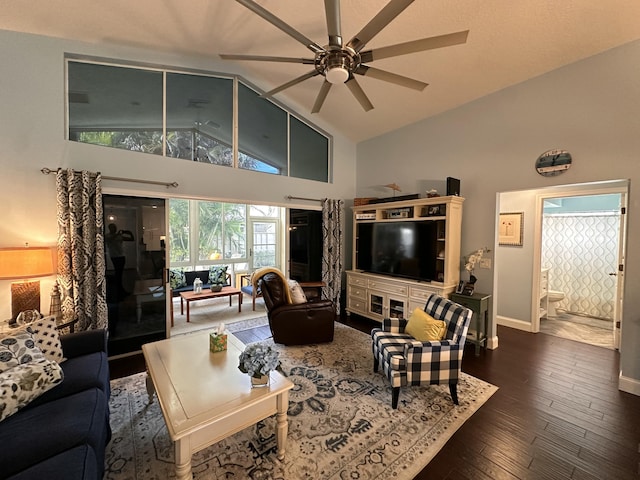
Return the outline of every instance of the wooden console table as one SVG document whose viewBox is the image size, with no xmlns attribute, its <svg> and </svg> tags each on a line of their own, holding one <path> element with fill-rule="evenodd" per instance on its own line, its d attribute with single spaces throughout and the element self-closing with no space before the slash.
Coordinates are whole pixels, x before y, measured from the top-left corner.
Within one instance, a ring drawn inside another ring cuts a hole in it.
<svg viewBox="0 0 640 480">
<path fill-rule="evenodd" d="M 322 290 L 327 284 L 323 281 L 312 281 L 304 282 L 300 281 L 298 283 L 309 299 L 312 298 L 322 298 Z M 311 295 L 308 294 L 311 293 Z"/>
<path fill-rule="evenodd" d="M 475 335 L 468 335 L 468 342 L 475 344 L 475 355 L 478 356 L 482 344 L 486 348 L 488 328 L 488 314 L 491 295 L 479 293 L 475 293 L 471 296 L 453 293 L 449 296 L 452 301 L 472 310 L 474 312 L 475 326 Z"/>
</svg>

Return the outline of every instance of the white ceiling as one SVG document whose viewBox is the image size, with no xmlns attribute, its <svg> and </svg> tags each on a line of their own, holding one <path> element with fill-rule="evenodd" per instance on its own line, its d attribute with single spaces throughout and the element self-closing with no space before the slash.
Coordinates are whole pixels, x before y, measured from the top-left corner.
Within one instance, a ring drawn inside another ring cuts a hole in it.
<svg viewBox="0 0 640 480">
<path fill-rule="evenodd" d="M 376 61 L 369 65 L 430 83 L 424 91 L 419 92 L 370 78 L 356 77 L 375 108 L 365 113 L 344 84 L 332 87 L 320 114 L 309 114 L 323 79 L 316 76 L 280 93 L 274 97 L 286 104 L 302 106 L 301 113 L 312 119 L 317 116 L 355 142 L 370 138 L 442 112 L 565 65 L 640 38 L 640 0 L 417 0 L 367 44 L 368 49 L 464 30 L 471 30 L 466 44 Z M 314 58 L 307 48 L 233 0 L 112 0 L 97 2 L 82 0 L 52 0 L 30 1 L 0 0 L 0 28 L 95 43 L 106 43 L 154 49 L 172 53 L 215 58 L 221 53 L 252 54 Z M 256 0 L 259 4 L 320 45 L 327 43 L 324 3 L 320 0 Z M 307 65 L 259 62 L 240 62 L 229 67 L 229 72 L 239 73 L 266 92 L 312 69 Z M 388 0 L 342 0 L 342 36 L 347 41 L 356 33 L 386 4 Z"/>
</svg>

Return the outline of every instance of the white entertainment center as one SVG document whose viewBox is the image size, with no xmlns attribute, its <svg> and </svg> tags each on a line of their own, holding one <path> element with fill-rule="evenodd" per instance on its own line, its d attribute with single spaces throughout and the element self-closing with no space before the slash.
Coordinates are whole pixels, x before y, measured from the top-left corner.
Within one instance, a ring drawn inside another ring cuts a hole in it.
<svg viewBox="0 0 640 480">
<path fill-rule="evenodd" d="M 427 297 L 433 293 L 446 297 L 456 290 L 460 277 L 460 244 L 463 198 L 455 195 L 353 206 L 353 257 L 354 269 L 347 272 L 347 314 L 353 313 L 380 321 L 386 318 L 407 318 L 414 308 L 424 308 Z M 397 223 L 398 222 L 418 222 L 432 229 L 435 233 L 433 244 L 426 246 L 425 252 L 433 257 L 426 259 L 433 270 L 433 278 L 425 280 L 417 280 L 370 272 L 359 268 L 358 261 L 358 249 L 361 244 L 359 234 L 365 230 L 358 226 L 369 224 Z"/>
</svg>

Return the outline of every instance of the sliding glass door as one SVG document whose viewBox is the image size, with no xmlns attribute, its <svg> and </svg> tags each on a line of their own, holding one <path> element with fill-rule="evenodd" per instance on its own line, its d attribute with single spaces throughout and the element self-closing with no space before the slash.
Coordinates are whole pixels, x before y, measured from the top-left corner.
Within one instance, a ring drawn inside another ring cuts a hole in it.
<svg viewBox="0 0 640 480">
<path fill-rule="evenodd" d="M 106 276 L 109 330 L 109 355 L 113 357 L 140 351 L 142 344 L 167 338 L 166 297 L 164 275 L 166 256 L 166 242 L 165 199 L 104 195 L 103 200 L 105 235 Z"/>
</svg>

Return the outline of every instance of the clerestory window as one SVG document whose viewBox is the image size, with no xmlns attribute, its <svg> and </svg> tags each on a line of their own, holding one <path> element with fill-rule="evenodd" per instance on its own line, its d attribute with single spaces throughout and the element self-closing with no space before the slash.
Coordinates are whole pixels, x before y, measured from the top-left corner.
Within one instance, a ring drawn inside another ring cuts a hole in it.
<svg viewBox="0 0 640 480">
<path fill-rule="evenodd" d="M 179 159 L 325 182 L 330 182 L 331 138 L 313 126 L 245 84 L 238 77 L 174 71 L 165 69 L 100 63 L 85 60 L 67 59 L 68 140 L 165 156 Z M 238 110 L 234 116 L 234 104 Z M 233 135 L 237 129 L 237 140 Z"/>
</svg>

